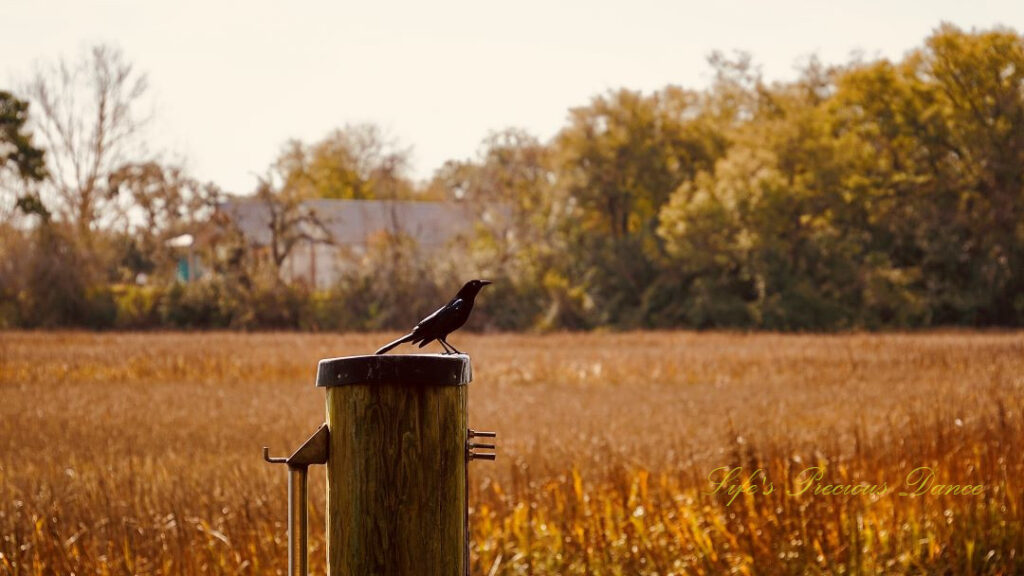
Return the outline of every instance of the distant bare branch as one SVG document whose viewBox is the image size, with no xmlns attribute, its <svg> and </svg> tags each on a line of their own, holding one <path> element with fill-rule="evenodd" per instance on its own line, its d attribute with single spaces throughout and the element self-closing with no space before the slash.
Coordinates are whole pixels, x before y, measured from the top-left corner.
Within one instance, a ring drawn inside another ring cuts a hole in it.
<svg viewBox="0 0 1024 576">
<path fill-rule="evenodd" d="M 25 88 L 25 92 L 40 112 L 34 116 L 34 130 L 42 136 L 50 166 L 48 193 L 55 197 L 57 214 L 84 231 L 95 225 L 111 202 L 105 181 L 116 168 L 130 160 L 139 160 L 137 137 L 149 119 L 138 111 L 148 87 L 145 76 L 136 72 L 118 49 L 99 44 L 75 61 L 61 60 L 55 64 L 37 67 L 35 74 Z"/>
</svg>

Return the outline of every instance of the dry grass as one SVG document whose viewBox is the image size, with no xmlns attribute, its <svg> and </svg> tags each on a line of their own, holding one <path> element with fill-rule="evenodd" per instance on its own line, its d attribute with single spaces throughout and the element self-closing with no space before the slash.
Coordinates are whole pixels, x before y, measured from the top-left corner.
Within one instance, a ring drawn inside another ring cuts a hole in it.
<svg viewBox="0 0 1024 576">
<path fill-rule="evenodd" d="M 1017 574 L 1024 572 L 1022 481 L 1024 459 L 1024 335 L 956 333 L 917 335 L 790 336 L 674 333 L 455 337 L 456 345 L 474 352 L 475 381 L 470 387 L 471 423 L 500 432 L 498 462 L 472 464 L 473 574 L 962 573 Z M 297 444 L 322 421 L 322 393 L 311 386 L 318 358 L 368 352 L 388 337 L 279 334 L 158 334 L 0 333 L 0 574 L 282 574 L 286 565 L 284 471 L 261 462 L 259 448 L 266 443 L 280 452 Z M 708 474 L 719 465 L 765 469 L 776 491 L 735 498 L 711 492 Z M 801 471 L 814 464 L 826 467 L 824 483 L 887 483 L 891 492 L 882 496 L 790 495 Z M 909 470 L 931 465 L 942 483 L 984 484 L 982 496 L 897 496 Z M 323 529 L 313 528 L 312 569 L 323 573 Z M 322 526 L 322 485 L 313 481 L 312 526 Z"/>
</svg>

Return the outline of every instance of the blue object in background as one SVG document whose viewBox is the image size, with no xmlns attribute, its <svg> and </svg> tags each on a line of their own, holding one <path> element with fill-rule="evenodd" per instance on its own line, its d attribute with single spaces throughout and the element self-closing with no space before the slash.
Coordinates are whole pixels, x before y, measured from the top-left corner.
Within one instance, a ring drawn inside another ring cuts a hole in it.
<svg viewBox="0 0 1024 576">
<path fill-rule="evenodd" d="M 179 282 L 187 283 L 191 280 L 189 260 L 186 256 L 178 259 L 177 268 L 177 278 Z"/>
</svg>

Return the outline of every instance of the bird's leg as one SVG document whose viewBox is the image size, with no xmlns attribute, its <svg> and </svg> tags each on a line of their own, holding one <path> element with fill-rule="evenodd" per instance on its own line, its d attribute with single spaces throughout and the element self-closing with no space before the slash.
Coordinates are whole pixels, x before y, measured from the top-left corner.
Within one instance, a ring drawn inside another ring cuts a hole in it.
<svg viewBox="0 0 1024 576">
<path fill-rule="evenodd" d="M 444 354 L 449 355 L 447 354 L 452 354 L 448 344 L 442 339 L 438 339 L 438 343 L 440 343 L 444 349 L 445 350 Z"/>
<path fill-rule="evenodd" d="M 452 351 L 453 350 L 455 354 L 462 354 L 461 352 L 457 350 L 454 346 L 448 343 L 447 342 L 444 338 L 443 338 L 439 340 L 447 347 L 450 347 Z"/>
</svg>

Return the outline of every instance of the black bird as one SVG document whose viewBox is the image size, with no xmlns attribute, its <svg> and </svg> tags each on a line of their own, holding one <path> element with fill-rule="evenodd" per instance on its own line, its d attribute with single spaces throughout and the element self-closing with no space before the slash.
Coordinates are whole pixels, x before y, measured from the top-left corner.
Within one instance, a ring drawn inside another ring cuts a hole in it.
<svg viewBox="0 0 1024 576">
<path fill-rule="evenodd" d="M 419 344 L 420 349 L 436 339 L 444 348 L 446 354 L 456 353 L 461 354 L 457 349 L 446 341 L 447 336 L 452 332 L 462 327 L 467 320 L 473 307 L 475 298 L 481 289 L 492 282 L 484 280 L 471 280 L 464 285 L 450 302 L 437 310 L 419 322 L 411 332 L 401 337 L 377 350 L 376 354 L 383 354 L 403 343 Z"/>
</svg>

